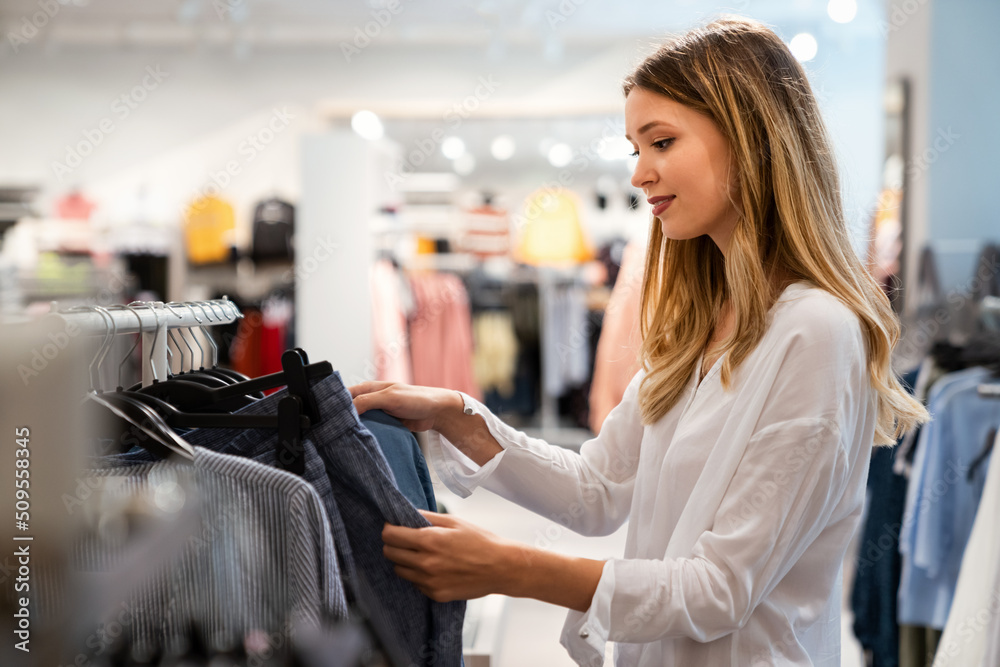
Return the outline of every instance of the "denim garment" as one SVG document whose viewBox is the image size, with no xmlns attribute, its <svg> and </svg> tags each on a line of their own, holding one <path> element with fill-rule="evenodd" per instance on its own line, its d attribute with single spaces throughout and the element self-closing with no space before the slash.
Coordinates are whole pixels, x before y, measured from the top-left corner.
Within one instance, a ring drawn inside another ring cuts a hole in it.
<svg viewBox="0 0 1000 667">
<path fill-rule="evenodd" d="M 310 434 L 326 466 L 351 544 L 359 582 L 380 604 L 369 610 L 371 616 L 393 630 L 406 651 L 409 662 L 402 666 L 454 667 L 462 664 L 462 633 L 466 605 L 464 601 L 440 603 L 427 598 L 413 584 L 395 575 L 393 563 L 384 557 L 381 533 L 385 523 L 417 528 L 430 525 L 395 485 L 390 468 L 374 437 L 360 421 L 350 396 L 338 373 L 334 373 L 312 386 L 319 405 L 322 421 L 310 429 Z"/>
<path fill-rule="evenodd" d="M 873 448 L 867 484 L 868 492 L 866 519 L 861 529 L 861 543 L 858 549 L 851 603 L 854 616 L 853 629 L 855 636 L 864 648 L 872 652 L 872 667 L 899 667 L 899 628 L 897 624 L 897 594 L 899 587 L 900 571 L 899 538 L 906 496 L 907 478 L 894 472 L 894 463 L 899 450 L 898 441 L 896 446 Z M 899 377 L 901 382 L 911 393 L 917 378 L 918 368 Z"/>
<path fill-rule="evenodd" d="M 221 455 L 196 446 L 193 464 L 170 461 L 143 462 L 135 456 L 101 457 L 87 474 L 117 482 L 107 492 L 127 499 L 148 494 L 161 482 L 177 480 L 201 504 L 201 522 L 197 533 L 186 540 L 169 563 L 150 572 L 146 581 L 121 601 L 130 612 L 128 635 L 137 649 L 153 649 L 176 637 L 184 637 L 189 621 L 196 620 L 216 649 L 241 643 L 250 631 L 287 634 L 300 622 L 316 627 L 323 621 L 346 619 L 347 611 L 326 513 L 314 489 L 298 477 L 239 457 Z M 87 537 L 74 549 L 74 566 L 81 571 L 114 572 L 127 544 Z"/>
<path fill-rule="evenodd" d="M 898 619 L 900 623 L 942 629 L 945 624 L 954 594 L 964 550 L 970 535 L 985 481 L 988 460 L 979 466 L 971 480 L 967 479 L 971 463 L 982 449 L 988 433 L 1000 424 L 1000 401 L 978 395 L 977 386 L 991 377 L 988 370 L 977 367 L 946 375 L 933 386 L 928 404 L 933 420 L 922 427 L 908 490 L 900 546 L 903 559 L 899 597 Z"/>
<path fill-rule="evenodd" d="M 437 511 L 437 506 L 429 471 L 424 456 L 414 435 L 397 419 L 381 410 L 368 410 L 360 418 L 362 423 L 374 436 L 390 468 L 398 488 L 417 509 Z"/>
</svg>

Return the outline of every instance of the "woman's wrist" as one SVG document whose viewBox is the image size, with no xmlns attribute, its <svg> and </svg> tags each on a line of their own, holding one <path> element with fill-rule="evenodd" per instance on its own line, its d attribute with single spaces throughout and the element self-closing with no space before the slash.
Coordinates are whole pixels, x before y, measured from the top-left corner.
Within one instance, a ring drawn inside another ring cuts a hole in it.
<svg viewBox="0 0 1000 667">
<path fill-rule="evenodd" d="M 460 392 L 456 390 L 444 390 L 442 394 L 434 416 L 432 429 L 443 434 L 451 429 L 448 428 L 455 423 L 455 419 L 464 414 L 464 400 Z"/>
<path fill-rule="evenodd" d="M 499 564 L 496 570 L 500 592 L 511 597 L 526 597 L 584 612 L 588 609 L 603 573 L 604 561 L 573 557 L 517 543 L 509 543 L 499 550 L 495 562 Z"/>
</svg>

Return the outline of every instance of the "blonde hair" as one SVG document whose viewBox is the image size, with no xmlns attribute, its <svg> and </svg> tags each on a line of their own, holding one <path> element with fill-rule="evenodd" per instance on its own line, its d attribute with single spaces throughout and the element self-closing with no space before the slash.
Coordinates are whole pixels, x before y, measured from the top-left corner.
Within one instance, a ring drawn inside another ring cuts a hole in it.
<svg viewBox="0 0 1000 667">
<path fill-rule="evenodd" d="M 875 444 L 893 444 L 902 433 L 929 418 L 923 406 L 904 390 L 891 368 L 890 354 L 900 335 L 900 325 L 887 297 L 854 251 L 844 219 L 836 163 L 821 116 L 804 71 L 778 36 L 761 23 L 738 17 L 723 17 L 666 43 L 640 65 L 622 84 L 626 96 L 635 87 L 665 96 L 712 118 L 729 142 L 739 187 L 738 218 L 725 259 L 711 237 L 679 240 L 665 238 L 659 224 L 652 224 L 641 298 L 641 357 L 646 373 L 640 388 L 639 401 L 644 423 L 653 424 L 676 404 L 707 343 L 726 299 L 731 302 L 735 325 L 720 346 L 727 353 L 721 369 L 722 386 L 729 388 L 734 370 L 753 351 L 766 332 L 768 312 L 776 297 L 767 272 L 778 269 L 798 280 L 806 280 L 835 296 L 858 316 L 866 342 L 868 374 L 879 397 Z"/>
</svg>

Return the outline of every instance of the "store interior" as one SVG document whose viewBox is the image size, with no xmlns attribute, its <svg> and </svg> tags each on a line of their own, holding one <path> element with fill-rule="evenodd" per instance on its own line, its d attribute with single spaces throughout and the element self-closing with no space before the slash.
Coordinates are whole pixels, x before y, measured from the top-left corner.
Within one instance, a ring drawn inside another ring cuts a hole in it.
<svg viewBox="0 0 1000 667">
<path fill-rule="evenodd" d="M 597 433 L 637 368 L 638 300 L 651 215 L 643 193 L 629 182 L 636 161 L 625 135 L 622 78 L 666 37 L 730 12 L 766 22 L 789 46 L 808 74 L 836 153 L 846 220 L 855 249 L 885 286 L 904 324 L 897 369 L 940 414 L 976 414 L 969 443 L 949 433 L 910 434 L 900 447 L 878 451 L 872 461 L 866 518 L 844 562 L 841 665 L 923 666 L 954 643 L 959 665 L 999 664 L 961 661 L 968 644 L 947 628 L 952 600 L 975 617 L 958 578 L 967 543 L 978 548 L 980 582 L 998 581 L 999 540 L 972 532 L 975 517 L 1000 510 L 1000 479 L 986 488 L 989 450 L 981 445 L 1000 424 L 1000 402 L 983 390 L 1000 363 L 979 345 L 1000 335 L 999 227 L 991 200 L 1000 141 L 991 119 L 1000 101 L 1000 47 L 992 34 L 1000 9 L 992 0 L 735 0 L 731 2 L 566 0 L 470 0 L 424 3 L 407 0 L 168 0 L 6 0 L 0 7 L 0 342 L 4 363 L 0 402 L 4 426 L 31 424 L 35 442 L 69 443 L 64 456 L 32 454 L 38 477 L 75 490 L 37 501 L 40 566 L 60 571 L 78 531 L 97 541 L 114 521 L 151 521 L 133 551 L 153 554 L 187 518 L 124 506 L 120 492 L 86 492 L 78 397 L 97 388 L 141 386 L 205 366 L 228 369 L 244 379 L 281 374 L 260 396 L 329 365 L 348 386 L 376 379 L 459 390 L 477 398 L 514 428 L 576 451 Z M 459 643 L 467 667 L 574 665 L 558 640 L 566 610 L 526 598 L 489 597 L 469 601 Z M 505 537 L 598 560 L 622 555 L 627 527 L 603 538 L 585 538 L 485 491 L 461 499 L 430 470 L 436 506 Z M 112 570 L 57 609 L 70 615 L 67 644 L 84 640 L 81 664 L 160 664 L 110 662 L 123 641 L 107 633 L 114 594 L 99 595 Z M 921 534 L 904 520 L 953 459 L 970 478 L 933 505 L 940 534 Z M 927 378 L 933 365 L 938 374 L 979 372 L 970 402 L 945 401 Z M 917 583 L 946 591 L 934 604 L 906 592 Z M 316 646 L 337 646 L 325 635 L 292 664 L 315 665 Z M 3 664 L 48 665 L 3 647 Z M 984 626 L 1000 628 L 1000 604 L 991 605 Z M 35 636 L 59 638 L 52 619 Z M 67 650 L 54 638 L 45 661 Z M 413 440 L 426 453 L 426 434 Z"/>
</svg>

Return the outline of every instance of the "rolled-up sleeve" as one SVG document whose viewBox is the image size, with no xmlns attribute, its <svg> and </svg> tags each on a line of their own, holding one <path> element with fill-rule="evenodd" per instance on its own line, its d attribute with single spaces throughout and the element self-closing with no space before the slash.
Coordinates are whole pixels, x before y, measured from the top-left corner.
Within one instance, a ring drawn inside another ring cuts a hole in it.
<svg viewBox="0 0 1000 667">
<path fill-rule="evenodd" d="M 631 381 L 620 404 L 609 414 L 598 436 L 583 443 L 579 453 L 532 438 L 505 424 L 477 400 L 463 394 L 466 414 L 479 414 L 503 450 L 483 466 L 479 466 L 441 435 L 432 431 L 429 444 L 430 459 L 443 483 L 462 498 L 480 486 L 582 534 L 589 535 L 607 535 L 621 526 L 628 517 L 643 431 L 639 412 L 637 395 L 641 371 Z"/>
<path fill-rule="evenodd" d="M 772 425 L 754 435 L 717 512 L 713 529 L 702 534 L 689 558 L 656 560 L 636 559 L 612 559 L 607 562 L 592 603 L 586 613 L 570 612 L 563 629 L 562 643 L 579 664 L 596 664 L 606 641 L 640 643 L 680 635 L 705 643 L 742 628 L 758 604 L 768 595 L 830 521 L 831 515 L 842 495 L 848 476 L 848 459 L 837 424 L 826 419 L 803 418 Z"/>
</svg>

